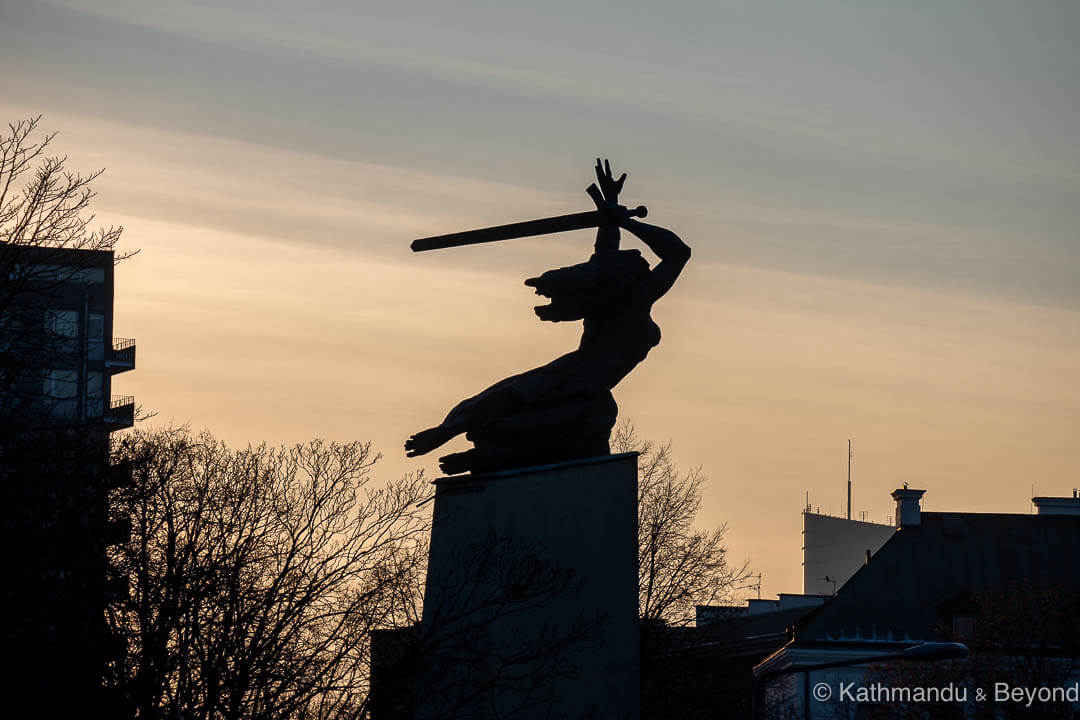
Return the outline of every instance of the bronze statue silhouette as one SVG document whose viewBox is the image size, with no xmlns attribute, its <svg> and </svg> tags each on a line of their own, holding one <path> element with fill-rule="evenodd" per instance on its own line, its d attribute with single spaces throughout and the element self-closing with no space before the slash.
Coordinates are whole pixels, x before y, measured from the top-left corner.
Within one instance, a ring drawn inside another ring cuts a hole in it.
<svg viewBox="0 0 1080 720">
<path fill-rule="evenodd" d="M 475 448 L 439 458 L 442 471 L 448 474 L 489 472 L 610 454 L 609 435 L 616 421 L 617 406 L 611 391 L 660 341 L 660 330 L 650 315 L 651 306 L 671 288 L 691 255 L 689 247 L 670 230 L 637 221 L 634 216 L 645 216 L 645 208 L 629 209 L 617 203 L 626 175 L 615 180 L 608 162 L 596 162 L 598 184 L 587 188 L 598 211 L 418 240 L 413 245 L 414 251 L 587 227 L 599 227 L 594 252 L 587 262 L 548 271 L 524 282 L 551 303 L 534 308 L 539 319 L 553 322 L 583 320 L 584 327 L 579 347 L 545 365 L 505 379 L 456 405 L 438 426 L 415 433 L 404 445 L 409 457 L 428 453 L 463 432 Z M 638 250 L 619 250 L 621 227 L 636 236 L 661 259 L 652 269 Z"/>
</svg>

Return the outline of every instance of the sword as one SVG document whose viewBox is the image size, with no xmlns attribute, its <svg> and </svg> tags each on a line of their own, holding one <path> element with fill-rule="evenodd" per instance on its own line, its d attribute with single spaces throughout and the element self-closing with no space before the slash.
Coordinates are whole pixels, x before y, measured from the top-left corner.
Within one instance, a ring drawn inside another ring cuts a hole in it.
<svg viewBox="0 0 1080 720">
<path fill-rule="evenodd" d="M 490 242 L 597 227 L 611 222 L 610 215 L 599 211 L 589 211 L 478 229 L 423 238 L 415 240 L 410 245 L 411 249 L 416 252 Z M 623 209 L 629 217 L 646 217 L 647 209 L 644 205 L 633 209 Z M 589 187 L 590 192 L 595 185 Z"/>
</svg>

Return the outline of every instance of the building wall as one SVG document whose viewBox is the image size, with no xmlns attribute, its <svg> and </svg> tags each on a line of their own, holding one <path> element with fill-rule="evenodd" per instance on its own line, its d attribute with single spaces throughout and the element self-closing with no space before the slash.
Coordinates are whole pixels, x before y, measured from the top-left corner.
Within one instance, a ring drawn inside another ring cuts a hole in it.
<svg viewBox="0 0 1080 720">
<path fill-rule="evenodd" d="M 112 374 L 134 368 L 134 345 L 117 350 L 113 338 L 113 253 L 33 247 L 6 250 L 5 255 L 16 255 L 17 261 L 5 258 L 8 287 L 0 298 L 4 320 L 0 332 L 4 337 L 3 367 L 5 380 L 0 387 L 0 403 L 8 416 L 17 415 L 20 427 L 111 422 Z"/>
<path fill-rule="evenodd" d="M 133 424 L 133 397 L 111 403 L 112 375 L 134 368 L 134 341 L 117 350 L 113 337 L 113 252 L 61 248 L 0 245 L 0 421 L 0 543 L 4 582 L 0 597 L 0 655 L 12 661 L 8 680 L 17 691 L 6 699 L 13 716 L 60 717 L 103 717 L 102 674 L 109 656 L 106 645 L 104 615 L 108 569 L 106 546 L 123 540 L 124 524 L 109 520 L 108 488 L 117 482 L 109 462 L 109 433 Z"/>
<path fill-rule="evenodd" d="M 808 512 L 803 512 L 803 593 L 810 595 L 831 595 L 843 585 L 865 562 L 867 550 L 873 555 L 896 531 L 892 526 L 846 519 Z"/>
</svg>

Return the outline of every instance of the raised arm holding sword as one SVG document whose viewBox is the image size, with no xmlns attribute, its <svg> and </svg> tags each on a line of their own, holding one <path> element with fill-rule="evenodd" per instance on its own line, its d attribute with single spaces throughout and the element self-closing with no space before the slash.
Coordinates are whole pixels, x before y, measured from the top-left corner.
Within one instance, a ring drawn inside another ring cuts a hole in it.
<svg viewBox="0 0 1080 720">
<path fill-rule="evenodd" d="M 545 365 L 505 379 L 455 406 L 439 425 L 416 433 L 404 445 L 409 456 L 424 455 L 462 433 L 475 444 L 473 449 L 440 457 L 440 467 L 448 474 L 495 471 L 609 454 L 609 434 L 616 421 L 617 407 L 611 391 L 660 341 L 660 330 L 650 316 L 651 306 L 671 288 L 690 256 L 690 249 L 673 232 L 635 219 L 647 215 L 644 206 L 631 210 L 617 203 L 627 174 L 615 180 L 608 162 L 596 160 L 597 183 L 587 189 L 597 210 L 422 239 L 412 242 L 414 252 L 594 227 L 598 227 L 594 252 L 587 262 L 548 271 L 524 282 L 551 302 L 534 308 L 539 319 L 549 321 L 583 320 L 584 328 L 579 347 Z M 620 228 L 631 232 L 661 259 L 652 269 L 638 250 L 620 250 Z"/>
</svg>

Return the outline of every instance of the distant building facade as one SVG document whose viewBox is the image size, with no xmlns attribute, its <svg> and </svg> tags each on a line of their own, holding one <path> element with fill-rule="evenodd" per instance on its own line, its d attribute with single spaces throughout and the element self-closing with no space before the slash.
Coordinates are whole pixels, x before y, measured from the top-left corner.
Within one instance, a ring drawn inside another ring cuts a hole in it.
<svg viewBox="0 0 1080 720">
<path fill-rule="evenodd" d="M 811 595 L 833 595 L 867 560 L 867 556 L 876 552 L 896 532 L 893 526 L 815 513 L 806 508 L 803 513 L 803 593 Z"/>
<path fill-rule="evenodd" d="M 1071 497 L 1036 497 L 1032 498 L 1032 502 L 1036 509 L 1036 512 L 1040 515 L 1063 515 L 1080 516 L 1080 491 L 1074 488 Z"/>
<path fill-rule="evenodd" d="M 826 601 L 826 597 L 782 594 L 775 599 L 751 599 L 744 605 L 706 605 L 696 607 L 696 621 L 693 627 L 647 627 L 649 641 L 643 643 L 642 670 L 642 717 L 687 720 L 699 718 L 749 718 L 751 692 L 754 684 L 753 667 L 785 644 L 788 628 Z"/>
<path fill-rule="evenodd" d="M 733 619 L 802 610 L 808 611 L 822 604 L 828 599 L 829 595 L 813 595 L 786 593 L 780 593 L 775 600 L 758 598 L 747 600 L 745 605 L 696 605 L 696 627 L 704 627 L 717 622 Z"/>
<path fill-rule="evenodd" d="M 899 688 L 921 685 L 947 690 L 950 679 L 993 686 L 993 682 L 1044 683 L 1063 696 L 1080 681 L 1080 492 L 1064 498 L 1033 498 L 1038 514 L 925 513 L 920 509 L 924 490 L 905 487 L 893 491 L 896 525 L 880 525 L 806 512 L 810 541 L 803 557 L 811 560 L 823 549 L 838 580 L 835 593 L 830 582 L 824 593 L 789 594 L 732 605 L 698 606 L 695 626 L 654 629 L 653 653 L 643 656 L 643 717 L 845 720 L 908 717 L 975 718 L 1020 717 L 1024 708 L 967 704 L 938 705 L 922 716 L 923 706 L 901 708 L 888 702 L 851 702 L 840 694 L 841 683 L 851 692 L 878 682 Z M 973 650 L 969 660 L 937 660 L 921 663 L 880 660 L 925 642 L 963 642 Z M 1065 702 L 1039 717 L 1080 719 L 1080 703 Z M 850 662 L 855 664 L 800 671 L 802 667 Z M 853 546 L 848 554 L 838 551 L 844 542 Z M 815 687 L 826 684 L 830 697 Z"/>
<path fill-rule="evenodd" d="M 853 701 L 839 692 L 842 684 L 855 689 L 879 682 L 945 686 L 951 678 L 967 678 L 972 701 L 951 704 L 948 717 L 980 717 L 973 693 L 978 683 L 993 691 L 993 682 L 1057 687 L 1061 696 L 1080 681 L 1080 498 L 1035 498 L 1039 514 L 927 513 L 921 511 L 922 490 L 904 487 L 895 491 L 897 529 L 879 550 L 825 603 L 795 621 L 786 644 L 755 667 L 766 711 L 760 717 L 794 717 L 818 719 L 887 717 L 886 709 Z M 962 669 L 912 663 L 860 662 L 842 667 L 798 671 L 803 668 L 893 654 L 922 642 L 963 642 L 971 645 L 974 660 Z M 1058 704 L 1059 713 L 1039 717 L 1080 717 L 1080 702 L 1064 702 Z M 1043 674 L 1031 675 L 1033 667 Z"/>
</svg>

